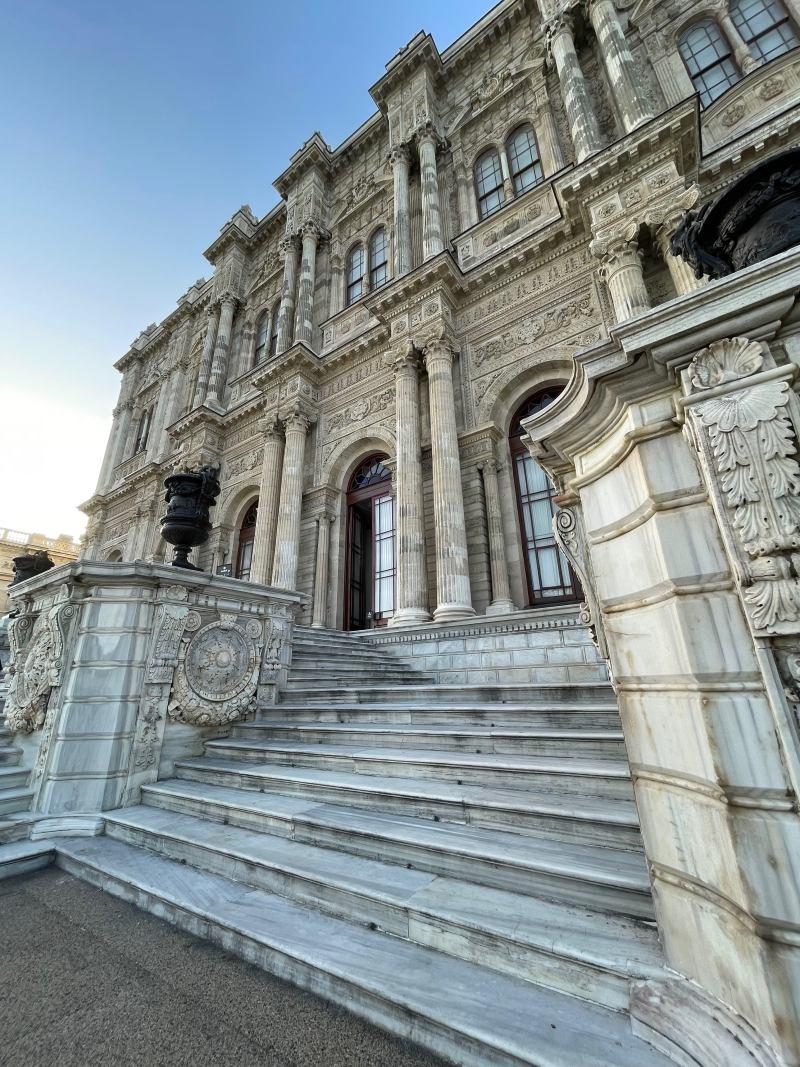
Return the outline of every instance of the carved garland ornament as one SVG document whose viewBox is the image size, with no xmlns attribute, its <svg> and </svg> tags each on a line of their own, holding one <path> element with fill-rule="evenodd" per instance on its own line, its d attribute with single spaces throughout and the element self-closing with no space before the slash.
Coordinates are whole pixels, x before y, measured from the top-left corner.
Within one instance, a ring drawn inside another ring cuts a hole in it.
<svg viewBox="0 0 800 1067">
<path fill-rule="evenodd" d="M 12 730 L 29 733 L 44 726 L 50 694 L 54 686 L 59 686 L 62 680 L 68 620 L 75 614 L 75 608 L 66 601 L 65 593 L 60 594 L 52 608 L 41 613 L 31 628 L 31 619 L 25 616 L 12 620 L 9 630 L 9 638 L 12 654 L 9 669 L 8 696 L 5 710 L 7 723 Z"/>
<path fill-rule="evenodd" d="M 230 618 L 223 617 L 196 630 L 181 650 L 169 710 L 171 719 L 194 725 L 215 726 L 235 721 L 254 709 L 260 666 L 259 648 L 263 639 L 262 624 L 252 619 L 243 627 Z M 190 631 L 195 619 L 189 619 L 186 626 Z"/>
</svg>

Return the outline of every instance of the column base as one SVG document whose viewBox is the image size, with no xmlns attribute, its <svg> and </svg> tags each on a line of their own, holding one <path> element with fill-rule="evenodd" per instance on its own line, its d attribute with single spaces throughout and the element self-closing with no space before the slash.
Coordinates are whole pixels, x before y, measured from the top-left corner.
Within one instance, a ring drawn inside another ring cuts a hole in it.
<svg viewBox="0 0 800 1067">
<path fill-rule="evenodd" d="M 387 623 L 391 627 L 395 626 L 419 624 L 431 621 L 431 616 L 429 612 L 423 609 L 415 608 L 404 608 L 398 610 Z"/>
<path fill-rule="evenodd" d="M 476 613 L 473 607 L 468 604 L 446 603 L 437 606 L 433 614 L 434 621 L 444 622 L 455 621 L 475 617 Z"/>
<path fill-rule="evenodd" d="M 486 616 L 502 615 L 511 613 L 517 611 L 516 605 L 509 599 L 499 599 L 494 601 L 486 608 L 485 613 Z"/>
</svg>

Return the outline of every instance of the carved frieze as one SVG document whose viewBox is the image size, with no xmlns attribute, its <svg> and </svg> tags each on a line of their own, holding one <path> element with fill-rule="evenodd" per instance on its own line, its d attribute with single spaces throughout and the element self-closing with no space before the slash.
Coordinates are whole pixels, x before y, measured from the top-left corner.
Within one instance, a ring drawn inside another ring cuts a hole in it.
<svg viewBox="0 0 800 1067">
<path fill-rule="evenodd" d="M 327 434 L 333 434 L 382 415 L 394 405 L 395 389 L 391 387 L 369 396 L 360 397 L 341 410 L 325 417 L 325 428 Z"/>
</svg>

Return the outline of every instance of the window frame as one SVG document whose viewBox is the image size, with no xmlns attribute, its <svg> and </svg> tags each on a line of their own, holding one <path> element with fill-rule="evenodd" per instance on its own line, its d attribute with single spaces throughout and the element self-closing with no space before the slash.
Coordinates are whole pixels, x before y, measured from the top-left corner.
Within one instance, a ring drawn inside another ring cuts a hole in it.
<svg viewBox="0 0 800 1067">
<path fill-rule="evenodd" d="M 365 295 L 365 282 L 367 258 L 363 243 L 357 243 L 349 251 L 346 258 L 345 279 L 345 307 L 350 307 Z M 352 265 L 356 256 L 360 256 L 360 275 L 354 277 Z M 358 292 L 354 291 L 358 286 Z"/>
<path fill-rule="evenodd" d="M 277 302 L 272 309 L 271 318 L 271 324 L 268 349 L 268 358 L 273 358 L 277 353 L 277 348 L 279 332 L 279 320 L 280 302 Z"/>
<path fill-rule="evenodd" d="M 503 208 L 506 203 L 502 164 L 499 150 L 495 144 L 487 147 L 478 154 L 473 165 L 473 183 L 477 204 L 479 221 L 482 221 Z M 483 178 L 479 171 L 482 162 L 493 156 L 495 158 L 497 183 L 488 190 L 481 191 L 481 184 Z M 485 202 L 496 196 L 498 202 L 493 206 L 484 210 Z"/>
<path fill-rule="evenodd" d="M 515 196 L 521 196 L 544 181 L 544 172 L 535 132 L 530 122 L 524 122 L 515 127 L 506 138 L 505 147 L 511 181 Z M 526 133 L 529 138 L 528 150 L 532 149 L 530 162 L 518 167 L 518 158 L 512 150 L 515 141 L 522 133 Z M 533 171 L 534 179 L 530 184 L 518 188 L 518 179 Z"/>
<path fill-rule="evenodd" d="M 800 45 L 800 40 L 794 23 L 782 0 L 731 0 L 729 11 L 732 22 L 754 56 L 760 63 L 767 63 L 792 50 Z M 775 7 L 783 13 L 765 29 L 756 32 L 751 29 L 748 18 L 741 9 L 746 2 L 760 3 L 763 11 L 771 15 L 774 13 L 770 9 Z M 777 32 L 786 47 L 778 51 L 773 51 L 768 55 L 762 50 L 760 42 L 765 36 Z M 793 43 L 787 42 L 781 32 L 781 27 L 787 27 L 793 39 Z"/>
<path fill-rule="evenodd" d="M 717 21 L 708 14 L 684 27 L 677 39 L 677 48 L 685 69 L 700 100 L 701 108 L 707 108 L 741 80 L 742 73 L 735 59 L 730 41 Z M 715 61 L 701 68 L 693 48 L 689 46 L 689 35 L 702 28 L 712 28 L 719 43 L 726 50 L 721 54 L 717 53 Z M 723 82 L 718 82 L 713 86 L 707 85 L 706 78 L 710 71 L 720 68 L 725 74 L 726 85 L 720 89 Z M 692 70 L 692 61 L 697 69 Z"/>
<path fill-rule="evenodd" d="M 384 225 L 380 225 L 373 232 L 369 239 L 368 246 L 369 291 L 373 291 L 388 283 L 389 279 L 389 245 L 387 229 Z M 374 258 L 374 247 L 375 241 L 380 234 L 383 242 L 382 251 L 385 259 L 376 262 Z M 376 272 L 383 270 L 382 280 L 376 280 Z"/>
<path fill-rule="evenodd" d="M 270 339 L 270 313 L 268 309 L 264 309 L 259 316 L 256 323 L 254 354 L 253 355 L 253 366 L 256 366 L 265 360 L 268 352 Z"/>
</svg>

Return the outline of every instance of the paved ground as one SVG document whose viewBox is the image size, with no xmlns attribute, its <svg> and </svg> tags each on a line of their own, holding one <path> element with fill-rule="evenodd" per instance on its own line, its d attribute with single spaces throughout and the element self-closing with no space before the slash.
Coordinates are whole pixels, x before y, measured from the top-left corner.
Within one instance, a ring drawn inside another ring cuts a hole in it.
<svg viewBox="0 0 800 1067">
<path fill-rule="evenodd" d="M 0 883 L 0 1063 L 5 1067 L 84 1067 L 97 1063 L 113 1067 L 177 1067 L 181 1065 L 231 1067 L 443 1067 L 440 1060 L 394 1038 L 336 1006 L 273 977 L 227 953 L 53 868 Z"/>
</svg>

